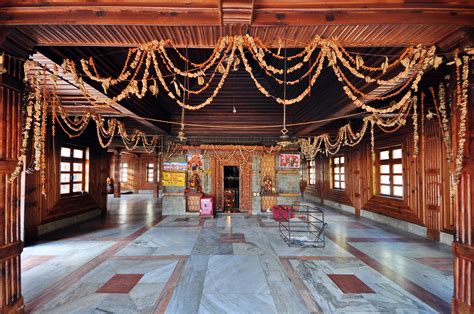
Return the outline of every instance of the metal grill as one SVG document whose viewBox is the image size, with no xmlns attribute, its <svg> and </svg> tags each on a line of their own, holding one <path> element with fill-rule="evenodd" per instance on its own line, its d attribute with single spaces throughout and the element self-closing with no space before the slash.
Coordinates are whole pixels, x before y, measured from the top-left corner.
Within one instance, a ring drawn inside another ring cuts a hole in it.
<svg viewBox="0 0 474 314">
<path fill-rule="evenodd" d="M 289 247 L 312 247 L 325 248 L 325 240 L 324 229 L 326 228 L 327 224 L 324 219 L 324 213 L 322 208 L 314 205 L 306 204 L 300 204 L 302 205 L 290 206 L 280 206 L 283 213 L 279 218 L 279 229 L 280 235 Z"/>
</svg>

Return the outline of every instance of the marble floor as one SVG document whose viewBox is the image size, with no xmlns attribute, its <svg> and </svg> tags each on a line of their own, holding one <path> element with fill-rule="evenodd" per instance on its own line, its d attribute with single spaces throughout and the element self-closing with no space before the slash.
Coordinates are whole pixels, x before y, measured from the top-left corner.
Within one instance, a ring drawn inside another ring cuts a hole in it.
<svg viewBox="0 0 474 314">
<path fill-rule="evenodd" d="M 157 201 L 148 195 L 125 195 L 120 199 L 109 199 L 109 215 L 104 219 L 93 220 L 49 237 L 44 242 L 25 248 L 22 257 L 22 286 L 27 312 L 40 313 L 308 313 L 316 312 L 331 313 L 449 313 L 453 284 L 453 263 L 450 247 L 337 211 L 325 210 L 327 224 L 325 248 L 289 248 L 279 235 L 277 223 L 269 216 L 250 216 L 243 214 L 223 215 L 215 219 L 171 216 L 162 217 Z"/>
</svg>

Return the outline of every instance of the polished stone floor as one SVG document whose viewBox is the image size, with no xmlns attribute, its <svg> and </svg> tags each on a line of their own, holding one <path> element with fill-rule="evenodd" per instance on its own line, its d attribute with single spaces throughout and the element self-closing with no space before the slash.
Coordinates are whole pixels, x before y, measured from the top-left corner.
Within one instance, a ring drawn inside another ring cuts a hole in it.
<svg viewBox="0 0 474 314">
<path fill-rule="evenodd" d="M 171 216 L 162 217 L 156 200 L 147 195 L 125 195 L 120 199 L 109 199 L 109 215 L 104 219 L 91 221 L 50 237 L 44 242 L 24 249 L 22 283 L 27 312 L 50 313 L 297 313 L 322 312 L 326 313 L 371 312 L 394 313 L 448 313 L 453 287 L 453 264 L 450 247 L 362 219 L 331 210 L 326 210 L 326 244 L 324 248 L 289 248 L 279 236 L 277 223 L 269 216 L 258 217 L 238 214 L 210 219 Z"/>
</svg>

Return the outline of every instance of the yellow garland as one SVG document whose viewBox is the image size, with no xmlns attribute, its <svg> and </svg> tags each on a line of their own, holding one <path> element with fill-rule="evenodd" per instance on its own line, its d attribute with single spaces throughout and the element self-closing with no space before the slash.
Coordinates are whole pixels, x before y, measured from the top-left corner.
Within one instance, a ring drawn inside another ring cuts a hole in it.
<svg viewBox="0 0 474 314">
<path fill-rule="evenodd" d="M 462 170 L 464 162 L 464 153 L 465 147 L 467 126 L 468 106 L 468 99 L 469 77 L 469 56 L 463 56 L 462 65 L 462 83 L 458 82 L 458 86 L 457 90 L 462 92 L 458 97 L 461 101 L 457 103 L 458 107 L 460 111 L 460 118 L 458 136 L 458 142 L 457 153 L 455 161 L 455 167 L 451 189 L 451 195 L 452 199 L 455 196 L 457 188 L 459 184 Z M 458 74 L 459 72 L 459 64 L 457 60 L 457 54 L 455 58 L 456 64 L 456 70 Z M 457 75 L 459 78 L 459 74 Z"/>
</svg>

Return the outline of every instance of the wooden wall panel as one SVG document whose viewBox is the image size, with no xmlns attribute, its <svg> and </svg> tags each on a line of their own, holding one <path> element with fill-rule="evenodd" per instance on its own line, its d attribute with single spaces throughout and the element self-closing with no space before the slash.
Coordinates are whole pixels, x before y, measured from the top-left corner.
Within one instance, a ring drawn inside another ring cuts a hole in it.
<svg viewBox="0 0 474 314">
<path fill-rule="evenodd" d="M 470 91 L 467 139 L 465 145 L 465 155 L 464 166 L 461 173 L 460 182 L 453 200 L 453 204 L 455 215 L 455 240 L 452 246 L 454 257 L 454 295 L 452 299 L 452 309 L 453 313 L 474 313 L 474 113 L 474 104 L 472 96 L 474 91 L 474 84 L 471 83 L 469 87 Z M 456 120 L 459 116 L 459 111 L 456 106 L 454 117 Z M 457 138 L 458 129 L 453 128 L 453 132 L 454 138 Z M 472 82 L 473 76 L 471 71 L 470 82 Z M 471 69 L 474 63 L 470 62 Z M 457 148 L 453 147 L 454 151 Z"/>
<path fill-rule="evenodd" d="M 425 149 L 420 148 L 419 155 L 416 159 L 413 155 L 414 142 L 412 127 L 407 127 L 395 134 L 376 133 L 375 141 L 377 150 L 384 147 L 401 146 L 403 150 L 404 198 L 402 199 L 380 196 L 375 178 L 376 173 L 371 154 L 370 142 L 367 140 L 355 148 L 340 150 L 345 157 L 346 179 L 346 187 L 345 191 L 331 189 L 331 177 L 330 156 L 316 157 L 317 175 L 316 184 L 307 188 L 306 193 L 322 198 L 323 202 L 327 200 L 354 207 L 357 215 L 361 209 L 428 227 L 428 235 L 437 240 L 441 231 L 452 233 L 452 229 L 443 226 L 449 226 L 449 222 L 443 222 L 443 217 L 449 216 L 451 209 L 448 202 L 449 196 L 449 187 L 446 172 L 446 152 L 443 146 L 438 123 L 434 121 L 426 122 Z"/>
<path fill-rule="evenodd" d="M 48 134 L 47 143 L 47 159 L 46 186 L 47 194 L 46 198 L 40 194 L 40 177 L 38 172 L 26 175 L 25 220 L 25 239 L 27 243 L 36 241 L 38 238 L 38 227 L 41 225 L 88 212 L 99 209 L 105 214 L 107 206 L 106 179 L 109 173 L 109 164 L 106 150 L 99 146 L 94 130 L 90 127 L 81 138 L 68 139 L 63 132 L 57 130 L 57 137 L 53 140 L 52 136 Z M 59 176 L 60 150 L 62 144 L 74 145 L 87 148 L 89 153 L 89 181 L 88 192 L 82 195 L 78 195 L 66 197 L 60 195 Z"/>
<path fill-rule="evenodd" d="M 140 190 L 154 190 L 157 186 L 157 182 L 147 182 L 147 168 L 146 170 L 147 163 L 152 163 L 155 165 L 159 164 L 157 163 L 158 156 L 154 153 L 149 154 L 145 153 L 141 154 L 137 154 L 130 152 L 122 152 L 121 163 L 128 163 L 128 182 L 121 182 L 121 189 L 125 189 L 132 190 L 136 192 Z"/>
<path fill-rule="evenodd" d="M 23 299 L 21 295 L 21 276 L 20 255 L 24 246 L 20 235 L 20 219 L 21 177 L 12 183 L 8 183 L 11 173 L 15 169 L 21 143 L 21 125 L 22 121 L 21 110 L 21 93 L 19 88 L 21 84 L 21 75 L 22 61 L 7 56 L 5 62 L 8 73 L 0 76 L 0 276 L 0 313 L 7 313 L 21 310 L 23 306 Z"/>
</svg>

